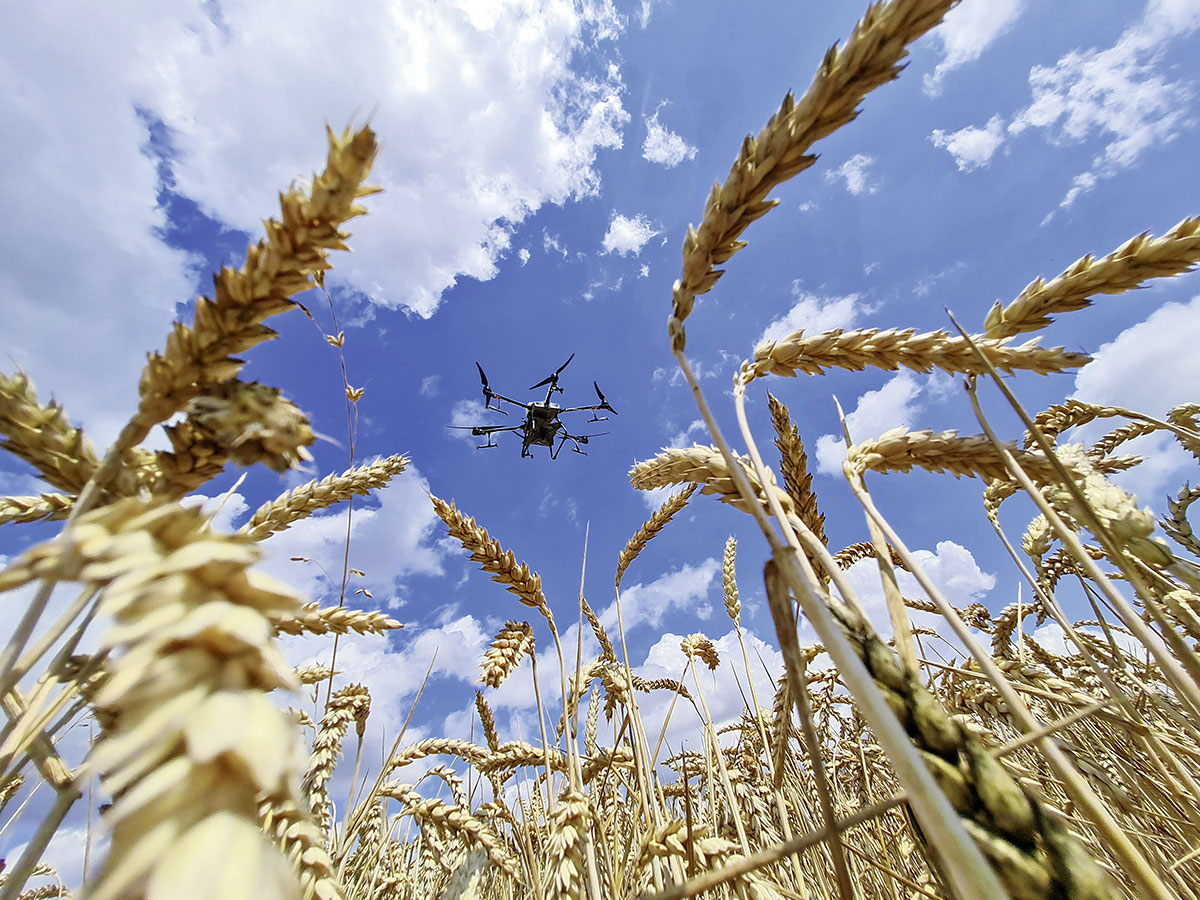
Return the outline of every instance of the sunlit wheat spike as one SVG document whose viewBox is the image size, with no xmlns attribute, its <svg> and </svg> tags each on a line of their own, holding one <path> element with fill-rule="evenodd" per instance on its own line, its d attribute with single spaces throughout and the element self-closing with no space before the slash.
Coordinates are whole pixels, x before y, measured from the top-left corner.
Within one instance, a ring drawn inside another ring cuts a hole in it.
<svg viewBox="0 0 1200 900">
<path fill-rule="evenodd" d="M 383 488 L 396 476 L 402 473 L 410 462 L 408 456 L 395 455 L 348 469 L 339 475 L 332 474 L 320 480 L 315 480 L 285 493 L 273 500 L 262 505 L 239 531 L 259 541 L 275 533 L 286 530 L 293 523 L 327 507 L 356 495 L 368 495 L 371 490 Z"/>
<path fill-rule="evenodd" d="M 37 496 L 20 496 L 0 497 L 0 524 L 11 523 L 26 523 L 47 520 L 55 520 L 66 519 L 76 498 L 67 495 L 52 493 L 43 493 Z"/>
<path fill-rule="evenodd" d="M 78 494 L 94 474 L 99 464 L 94 446 L 81 429 L 71 425 L 63 408 L 52 400 L 47 406 L 40 403 L 30 379 L 22 372 L 11 376 L 0 372 L 0 434 L 5 438 L 0 447 L 33 466 L 44 481 L 69 494 Z M 136 473 L 153 464 L 153 455 L 143 449 L 126 451 L 123 460 L 130 473 L 109 487 L 116 495 L 124 497 L 137 491 Z"/>
<path fill-rule="evenodd" d="M 701 493 L 717 495 L 720 500 L 748 512 L 747 503 L 739 494 L 724 458 L 719 450 L 712 446 L 693 445 L 689 448 L 675 448 L 665 449 L 652 459 L 637 463 L 628 471 L 632 486 L 639 490 L 650 490 L 674 484 L 689 483 L 701 485 Z M 770 485 L 786 514 L 795 515 L 795 507 L 791 498 L 772 481 Z M 743 459 L 740 463 L 744 473 L 759 495 L 760 502 L 765 502 L 765 495 L 756 473 Z M 767 474 L 773 479 L 769 469 Z"/>
<path fill-rule="evenodd" d="M 719 656 L 713 643 L 708 637 L 701 633 L 696 633 L 684 638 L 681 643 L 681 648 L 684 654 L 690 659 L 698 659 L 703 662 L 711 669 L 716 669 L 719 664 Z"/>
<path fill-rule="evenodd" d="M 431 825 L 462 836 L 469 842 L 483 849 L 494 864 L 516 881 L 521 877 L 511 851 L 503 840 L 483 822 L 458 806 L 438 800 L 425 798 L 406 785 L 390 783 L 383 786 L 380 793 L 398 801 L 403 805 L 403 813 L 412 817 L 421 824 Z"/>
<path fill-rule="evenodd" d="M 599 644 L 600 644 L 602 657 L 605 661 L 616 661 L 615 649 L 606 631 L 600 622 L 594 611 L 585 599 L 581 599 L 581 606 L 582 612 Z"/>
<path fill-rule="evenodd" d="M 1200 403 L 1185 403 L 1171 409 L 1168 413 L 1167 419 L 1171 424 L 1194 433 L 1200 432 L 1198 421 L 1200 417 Z M 1200 439 L 1176 432 L 1175 436 L 1178 442 L 1193 455 L 1200 462 Z"/>
<path fill-rule="evenodd" d="M 479 715 L 486 742 L 489 749 L 496 750 L 498 745 L 498 737 L 494 715 L 486 699 L 481 691 L 476 690 L 475 695 L 476 708 Z"/>
<path fill-rule="evenodd" d="M 705 207 L 704 217 L 698 229 L 689 228 L 683 244 L 682 276 L 673 289 L 673 344 L 682 349 L 682 324 L 693 308 L 695 296 L 711 289 L 723 272 L 715 267 L 728 261 L 745 243 L 737 239 L 752 222 L 770 210 L 775 203 L 766 199 L 772 189 L 816 162 L 807 152 L 813 143 L 856 118 L 859 104 L 868 92 L 898 76 L 907 45 L 938 24 L 957 0 L 896 0 L 871 6 L 852 30 L 843 47 L 831 46 L 804 95 L 797 101 L 790 92 L 757 138 L 747 136 L 724 184 L 715 185 Z"/>
<path fill-rule="evenodd" d="M 1164 531 L 1183 547 L 1196 556 L 1200 556 L 1200 545 L 1187 517 L 1188 508 L 1200 497 L 1200 484 L 1194 488 L 1185 483 L 1175 498 L 1167 498 L 1169 514 L 1160 521 Z"/>
<path fill-rule="evenodd" d="M 294 635 L 306 634 L 345 634 L 351 631 L 361 634 L 378 633 L 403 628 L 403 624 L 382 613 L 357 610 L 346 607 L 332 607 L 319 608 L 315 602 L 303 605 L 296 613 L 274 619 L 273 624 L 278 632 Z"/>
<path fill-rule="evenodd" d="M 632 684 L 635 689 L 642 692 L 649 692 L 661 690 L 668 690 L 679 694 L 683 698 L 690 701 L 691 697 L 685 685 L 677 681 L 668 678 L 652 679 L 648 680 L 634 674 L 632 678 Z"/>
<path fill-rule="evenodd" d="M 1098 460 L 1110 454 L 1123 443 L 1152 433 L 1160 429 L 1156 423 L 1135 421 L 1113 430 L 1094 443 L 1088 450 L 1089 455 Z"/>
<path fill-rule="evenodd" d="M 629 540 L 619 555 L 615 581 L 616 586 L 619 587 L 624 573 L 628 567 L 637 557 L 652 538 L 659 533 L 685 505 L 695 490 L 695 486 L 690 486 L 684 490 L 670 497 L 641 527 Z"/>
<path fill-rule="evenodd" d="M 347 234 L 340 229 L 348 220 L 366 211 L 355 201 L 377 190 L 363 185 L 378 149 L 373 131 L 366 126 L 353 134 L 348 130 L 339 136 L 328 129 L 329 151 L 325 171 L 314 176 L 310 193 L 295 187 L 280 195 L 281 216 L 265 222 L 266 237 L 248 249 L 242 269 L 223 267 L 214 278 L 214 298 L 201 297 L 196 303 L 192 326 L 176 323 L 162 352 L 151 355 L 141 377 L 139 409 L 121 436 L 120 444 L 130 446 L 142 442 L 151 427 L 183 409 L 189 400 L 237 376 L 243 363 L 234 356 L 276 335 L 261 322 L 292 307 L 289 297 L 314 285 L 313 279 L 330 267 L 326 259 L 328 251 L 346 249 Z"/>
<path fill-rule="evenodd" d="M 744 384 L 769 374 L 791 377 L 799 374 L 819 375 L 834 367 L 860 372 L 869 366 L 892 372 L 904 367 L 924 374 L 939 369 L 952 374 L 986 374 L 986 368 L 964 338 L 940 331 L 918 334 L 914 329 L 898 330 L 861 329 L 846 332 L 836 329 L 807 338 L 802 330 L 778 340 L 765 342 L 756 349 L 753 360 L 742 363 L 739 377 Z M 1092 357 L 1058 348 L 1038 347 L 1036 339 L 1017 346 L 1009 346 L 1007 339 L 998 340 L 974 338 L 975 345 L 995 368 L 1005 372 L 1030 371 L 1039 374 L 1048 374 L 1084 366 Z"/>
<path fill-rule="evenodd" d="M 325 835 L 292 798 L 268 798 L 259 803 L 259 820 L 262 831 L 271 837 L 299 874 L 302 900 L 341 900 L 345 896 L 326 848 Z"/>
<path fill-rule="evenodd" d="M 473 765 L 477 766 L 492 758 L 494 754 L 468 741 L 448 738 L 430 738 L 407 746 L 394 754 L 384 769 L 389 772 L 432 755 L 444 755 L 460 757 Z"/>
<path fill-rule="evenodd" d="M 101 647 L 108 655 L 107 677 L 93 699 L 107 727 L 88 762 L 103 774 L 103 790 L 115 799 L 106 820 L 113 833 L 108 857 L 89 895 L 101 900 L 141 895 L 151 883 L 171 896 L 185 896 L 194 886 L 182 881 L 211 863 L 213 856 L 238 847 L 238 878 L 258 885 L 261 897 L 294 897 L 299 886 L 285 859 L 257 827 L 256 797 L 291 798 L 298 782 L 300 745 L 290 718 L 265 696 L 269 691 L 297 686 L 291 668 L 272 644 L 269 616 L 293 613 L 300 605 L 297 596 L 247 568 L 260 556 L 248 539 L 212 533 L 208 518 L 196 510 L 129 499 L 80 517 L 78 538 L 65 549 L 62 571 L 101 589 L 101 612 L 112 620 Z"/>
<path fill-rule="evenodd" d="M 328 681 L 333 675 L 340 674 L 329 667 L 319 663 L 298 667 L 296 670 L 296 674 L 301 684 L 306 685 L 318 684 Z"/>
<path fill-rule="evenodd" d="M 817 499 L 812 487 L 812 476 L 808 469 L 808 460 L 798 429 L 792 424 L 787 406 L 768 392 L 767 397 L 773 425 L 777 435 L 776 446 L 780 452 L 780 468 L 784 478 L 785 489 L 794 502 L 800 518 L 822 543 L 827 543 L 824 525 L 824 516 L 819 510 Z"/>
<path fill-rule="evenodd" d="M 738 592 L 735 567 L 737 542 L 736 538 L 729 536 L 725 544 L 723 559 L 723 589 L 724 603 L 727 614 L 736 627 L 740 627 L 740 615 L 741 607 Z"/>
<path fill-rule="evenodd" d="M 1131 239 L 1102 259 L 1097 260 L 1089 254 L 1078 260 L 1049 283 L 1039 277 L 1029 284 L 1012 302 L 1002 308 L 998 301 L 988 313 L 985 323 L 986 337 L 1003 338 L 1041 329 L 1050 324 L 1053 315 L 1078 310 L 1090 305 L 1091 298 L 1098 294 L 1117 294 L 1140 287 L 1147 279 L 1173 276 L 1190 271 L 1200 262 L 1200 216 L 1183 220 L 1159 238 L 1152 238 L 1147 231 Z"/>
<path fill-rule="evenodd" d="M 481 667 L 483 671 L 482 680 L 489 687 L 498 688 L 519 665 L 525 656 L 534 652 L 534 641 L 532 627 L 526 622 L 508 621 L 496 636 L 486 652 Z"/>
<path fill-rule="evenodd" d="M 867 541 L 853 544 L 846 547 L 837 553 L 833 557 L 839 568 L 843 570 L 847 569 L 862 559 L 873 558 L 877 555 L 873 542 Z M 896 569 L 907 570 L 907 566 L 893 550 L 890 554 L 892 558 L 892 564 Z"/>
<path fill-rule="evenodd" d="M 1085 424 L 1097 418 L 1110 417 L 1121 415 L 1121 410 L 1070 399 L 1060 404 L 1053 405 L 1034 417 L 1034 425 L 1053 443 L 1059 434 L 1071 427 Z M 1027 432 L 1022 445 L 1028 449 L 1036 444 L 1035 438 Z"/>
<path fill-rule="evenodd" d="M 438 515 L 446 523 L 450 535 L 460 541 L 467 550 L 471 551 L 471 559 L 480 564 L 481 568 L 492 575 L 492 580 L 507 586 L 506 590 L 515 595 L 522 604 L 538 610 L 550 623 L 552 616 L 542 590 L 540 575 L 531 572 L 526 564 L 517 562 L 511 550 L 507 551 L 471 518 L 463 515 L 456 509 L 453 500 L 449 503 L 431 495 L 431 500 Z"/>
<path fill-rule="evenodd" d="M 971 476 L 986 479 L 1007 480 L 1008 471 L 996 449 L 984 435 L 959 436 L 955 431 L 936 433 L 927 430 L 913 432 L 901 427 L 886 432 L 878 438 L 853 445 L 847 452 L 847 467 L 858 475 L 868 471 L 886 472 L 890 471 L 909 472 L 914 466 L 933 472 L 948 472 L 956 476 Z M 1053 483 L 1057 477 L 1050 463 L 1040 454 L 1018 450 L 1014 444 L 1007 444 L 1006 448 L 1031 478 L 1042 483 Z"/>
<path fill-rule="evenodd" d="M 357 731 L 361 738 L 370 709 L 370 693 L 362 684 L 350 684 L 334 692 L 319 724 L 301 789 L 312 815 L 322 830 L 327 830 L 330 819 L 327 785 L 341 751 L 341 745 L 351 722 L 355 722 Z"/>
<path fill-rule="evenodd" d="M 584 871 L 583 840 L 591 827 L 590 821 L 591 813 L 586 795 L 574 789 L 568 789 L 560 798 L 550 816 L 545 879 L 553 896 L 579 900 L 584 894 Z"/>
<path fill-rule="evenodd" d="M 261 384 L 234 379 L 207 389 L 204 395 L 191 399 L 186 406 L 187 416 L 180 424 L 164 427 L 173 449 L 157 453 L 158 478 L 148 486 L 155 495 L 177 499 L 198 488 L 221 473 L 228 460 L 243 467 L 261 463 L 279 473 L 312 459 L 306 448 L 317 440 L 307 416 L 277 389 Z"/>
</svg>

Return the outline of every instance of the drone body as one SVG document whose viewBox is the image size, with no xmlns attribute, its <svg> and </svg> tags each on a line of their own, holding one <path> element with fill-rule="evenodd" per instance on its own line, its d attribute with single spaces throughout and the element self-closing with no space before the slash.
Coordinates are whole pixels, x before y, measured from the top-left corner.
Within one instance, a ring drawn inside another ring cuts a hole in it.
<svg viewBox="0 0 1200 900">
<path fill-rule="evenodd" d="M 608 404 L 595 381 L 593 385 L 600 402 L 596 405 L 565 408 L 551 402 L 555 392 L 563 393 L 564 389 L 558 385 L 559 376 L 573 358 L 573 352 L 566 362 L 547 378 L 530 388 L 532 390 L 549 385 L 543 402 L 523 403 L 493 391 L 481 366 L 476 362 L 480 377 L 486 408 L 508 415 L 502 404 L 507 403 L 525 410 L 525 419 L 520 425 L 506 426 L 499 425 L 453 426 L 448 427 L 469 429 L 474 436 L 486 436 L 487 442 L 476 449 L 493 448 L 499 446 L 492 440 L 496 433 L 511 432 L 522 436 L 522 458 L 532 458 L 531 446 L 544 446 L 549 448 L 551 459 L 555 459 L 569 440 L 573 445 L 571 451 L 586 455 L 580 447 L 599 434 L 571 434 L 559 419 L 562 414 L 589 410 L 592 414 L 589 422 L 607 421 L 607 416 L 598 416 L 599 411 L 617 412 Z"/>
</svg>

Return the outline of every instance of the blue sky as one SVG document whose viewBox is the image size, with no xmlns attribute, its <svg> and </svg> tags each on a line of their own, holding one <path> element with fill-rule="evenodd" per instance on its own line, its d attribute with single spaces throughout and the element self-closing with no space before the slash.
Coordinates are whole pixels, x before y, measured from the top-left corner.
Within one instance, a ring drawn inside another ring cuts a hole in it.
<svg viewBox="0 0 1200 900">
<path fill-rule="evenodd" d="M 112 5 L 28 4 L 8 10 L 0 50 L 3 77 L 0 200 L 5 251 L 2 351 L 104 445 L 134 409 L 139 367 L 221 262 L 237 264 L 282 187 L 323 164 L 323 126 L 370 120 L 383 145 L 373 180 L 383 186 L 329 279 L 352 385 L 363 388 L 355 461 L 403 451 L 413 468 L 356 513 L 349 564 L 367 572 L 361 584 L 408 627 L 394 637 L 343 641 L 338 666 L 373 689 L 377 734 L 394 734 L 436 649 L 434 673 L 412 734 L 466 733 L 479 656 L 502 622 L 526 613 L 448 541 L 423 492 L 454 500 L 541 575 L 561 625 L 572 621 L 587 523 L 591 526 L 585 594 L 610 625 L 615 555 L 658 502 L 628 487 L 627 468 L 668 445 L 708 441 L 668 351 L 665 325 L 683 234 L 748 132 L 757 133 L 789 89 L 802 93 L 828 45 L 845 37 L 864 5 L 585 0 L 407 1 L 340 5 L 311 2 L 154 2 Z M 868 96 L 860 118 L 816 146 L 819 163 L 774 193 L 781 205 L 742 236 L 750 242 L 689 320 L 689 354 L 723 423 L 732 430 L 731 375 L 765 334 L 839 327 L 948 327 L 945 308 L 976 331 L 994 300 L 1008 301 L 1036 275 L 1051 277 L 1086 252 L 1107 253 L 1143 229 L 1158 234 L 1197 211 L 1196 159 L 1200 157 L 1200 0 L 965 0 L 942 27 L 916 44 L 902 78 Z M 777 658 L 760 582 L 765 549 L 746 516 L 699 497 L 625 575 L 631 656 L 649 677 L 679 675 L 678 635 L 706 631 L 726 654 L 737 647 L 721 606 L 720 557 L 726 535 L 738 535 L 743 623 L 770 669 Z M 1197 396 L 1200 283 L 1193 274 L 1097 304 L 1052 326 L 1042 341 L 1097 355 L 1081 375 L 1013 378 L 1017 392 L 1033 410 L 1071 395 L 1160 413 Z M 763 384 L 788 403 L 819 473 L 815 480 L 833 550 L 867 537 L 838 472 L 836 393 L 861 439 L 896 425 L 978 431 L 959 388 L 949 377 L 869 372 L 755 384 L 750 403 L 760 446 L 771 446 Z M 955 599 L 999 608 L 1016 599 L 1017 577 L 979 511 L 980 483 L 916 474 L 874 480 L 880 505 Z M 221 514 L 235 525 L 282 490 L 349 465 L 343 385 L 325 297 L 304 296 L 320 327 L 296 313 L 275 320 L 281 338 L 250 353 L 247 377 L 283 387 L 323 435 L 309 474 L 250 471 Z M 584 456 L 522 460 L 514 437 L 483 453 L 447 424 L 483 422 L 475 360 L 498 389 L 518 398 L 572 354 L 563 401 L 590 403 L 595 379 L 618 412 Z M 268 570 L 327 602 L 333 590 L 300 555 L 340 573 L 345 510 L 297 526 L 265 544 Z M 1160 442 L 1163 460 L 1125 480 L 1155 509 L 1191 475 L 1185 454 Z M 528 674 L 494 696 L 503 731 L 531 736 Z M 739 690 L 726 664 L 708 695 L 718 717 L 737 713 Z M 19 494 L 38 489 L 18 460 L 0 458 L 0 491 Z M 49 525 L 0 531 L 0 552 L 10 556 L 54 531 Z M 329 641 L 309 638 L 289 646 L 297 662 L 328 657 Z M 992 392 L 988 408 L 1011 437 L 1017 430 Z M 230 470 L 204 493 L 228 491 L 240 473 Z M 1029 516 L 1013 504 L 1011 526 L 1018 537 Z"/>
</svg>

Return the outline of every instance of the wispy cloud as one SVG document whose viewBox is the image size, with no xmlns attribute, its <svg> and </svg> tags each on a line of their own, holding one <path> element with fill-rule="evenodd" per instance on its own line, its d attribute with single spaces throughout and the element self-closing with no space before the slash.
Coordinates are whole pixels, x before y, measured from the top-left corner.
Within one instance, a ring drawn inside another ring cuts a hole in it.
<svg viewBox="0 0 1200 900">
<path fill-rule="evenodd" d="M 839 167 L 825 173 L 826 182 L 835 183 L 839 180 L 843 182 L 848 192 L 856 197 L 865 193 L 874 193 L 878 188 L 878 182 L 870 177 L 869 169 L 875 161 L 874 157 L 860 153 L 851 157 Z"/>
<path fill-rule="evenodd" d="M 941 129 L 935 129 L 929 137 L 934 146 L 947 150 L 951 153 L 960 171 L 968 172 L 978 168 L 987 166 L 995 152 L 1004 142 L 1006 138 L 1003 118 L 998 113 L 990 119 L 985 127 L 969 126 L 954 132 L 947 132 Z"/>
<path fill-rule="evenodd" d="M 936 130 L 930 135 L 933 144 L 950 152 L 962 172 L 986 166 L 1003 143 L 1028 131 L 1040 130 L 1052 146 L 1098 142 L 1100 146 L 1088 169 L 1074 176 L 1058 207 L 1066 209 L 1099 183 L 1133 166 L 1147 150 L 1173 140 L 1183 129 L 1193 126 L 1187 107 L 1194 94 L 1190 82 L 1171 78 L 1161 67 L 1167 44 L 1200 29 L 1200 5 L 1192 0 L 1150 0 L 1141 18 L 1125 30 L 1110 48 L 1074 50 L 1061 57 L 1054 65 L 1035 65 L 1030 72 L 1031 101 L 1005 122 L 1003 115 L 993 114 L 985 127 L 971 126 L 952 132 Z M 961 9 L 986 9 L 987 4 L 964 4 Z"/>
<path fill-rule="evenodd" d="M 653 114 L 644 118 L 647 133 L 643 143 L 642 154 L 645 160 L 672 168 L 684 161 L 693 159 L 698 150 L 679 135 L 660 123 L 659 114 L 664 103 L 660 103 Z"/>
<path fill-rule="evenodd" d="M 631 253 L 636 256 L 650 239 L 659 233 L 646 216 L 640 213 L 630 218 L 618 213 L 614 213 L 602 242 L 603 253 L 617 253 L 623 257 Z"/>
<path fill-rule="evenodd" d="M 976 61 L 993 42 L 1011 28 L 1024 9 L 1024 0 L 990 0 L 986 2 L 960 4 L 947 14 L 942 25 L 933 31 L 932 39 L 941 43 L 943 58 L 932 72 L 924 77 L 924 91 L 932 97 L 940 94 L 945 76 L 955 69 Z"/>
</svg>

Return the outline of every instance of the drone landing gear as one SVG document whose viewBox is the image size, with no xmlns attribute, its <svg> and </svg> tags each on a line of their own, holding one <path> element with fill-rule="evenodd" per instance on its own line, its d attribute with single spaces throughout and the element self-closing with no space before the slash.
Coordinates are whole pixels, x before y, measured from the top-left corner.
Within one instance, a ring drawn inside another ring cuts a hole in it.
<svg viewBox="0 0 1200 900">
<path fill-rule="evenodd" d="M 605 421 L 609 420 L 607 416 L 603 417 L 598 417 L 594 411 L 593 411 L 591 419 L 586 420 L 590 423 Z"/>
<path fill-rule="evenodd" d="M 490 434 L 488 437 L 488 442 L 483 445 L 477 445 L 475 449 L 484 449 L 495 448 L 499 446 L 492 440 L 492 436 Z"/>
</svg>

